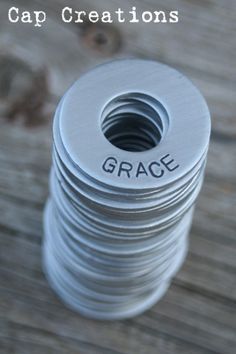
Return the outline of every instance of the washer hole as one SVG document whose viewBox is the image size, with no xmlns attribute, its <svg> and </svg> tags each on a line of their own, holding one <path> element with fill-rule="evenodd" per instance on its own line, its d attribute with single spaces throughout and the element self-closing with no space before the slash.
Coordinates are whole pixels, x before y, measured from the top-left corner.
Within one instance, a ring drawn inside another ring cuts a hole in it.
<svg viewBox="0 0 236 354">
<path fill-rule="evenodd" d="M 107 104 L 102 114 L 102 125 L 101 127 L 104 135 L 110 143 L 119 148 L 126 151 L 139 152 L 149 150 L 155 147 L 159 144 L 166 134 L 169 124 L 168 114 L 163 106 L 160 102 L 148 95 L 137 93 L 130 94 L 125 94 L 115 98 Z"/>
</svg>

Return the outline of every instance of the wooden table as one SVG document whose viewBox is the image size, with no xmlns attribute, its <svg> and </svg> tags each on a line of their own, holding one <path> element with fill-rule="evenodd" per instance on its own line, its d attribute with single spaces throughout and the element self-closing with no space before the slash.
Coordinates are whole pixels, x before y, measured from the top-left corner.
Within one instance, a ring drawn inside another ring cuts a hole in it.
<svg viewBox="0 0 236 354">
<path fill-rule="evenodd" d="M 224 354 L 236 352 L 236 313 L 235 309 L 236 289 L 235 273 L 236 265 L 236 69 L 236 0 L 179 1 L 167 0 L 161 4 L 155 0 L 135 1 L 138 10 L 179 10 L 179 24 L 143 24 L 83 25 L 65 24 L 60 19 L 60 9 L 67 4 L 75 8 L 95 10 L 113 10 L 120 7 L 127 11 L 135 2 L 127 0 L 73 1 L 51 0 L 47 2 L 23 0 L 17 1 L 17 7 L 29 9 L 43 9 L 47 11 L 47 23 L 39 29 L 29 25 L 8 24 L 7 16 L 10 1 L 0 0 L 0 143 L 0 354 L 33 354 L 37 353 L 76 354 L 114 354 L 219 353 Z M 212 115 L 212 136 L 205 181 L 196 209 L 192 230 L 189 254 L 185 263 L 165 297 L 149 311 L 135 319 L 108 323 L 88 320 L 67 309 L 52 291 L 46 281 L 41 268 L 42 212 L 48 192 L 48 175 L 51 162 L 51 127 L 53 112 L 60 97 L 70 84 L 85 71 L 95 65 L 111 58 L 135 56 L 162 61 L 175 67 L 191 78 L 204 94 L 209 104 Z"/>
</svg>

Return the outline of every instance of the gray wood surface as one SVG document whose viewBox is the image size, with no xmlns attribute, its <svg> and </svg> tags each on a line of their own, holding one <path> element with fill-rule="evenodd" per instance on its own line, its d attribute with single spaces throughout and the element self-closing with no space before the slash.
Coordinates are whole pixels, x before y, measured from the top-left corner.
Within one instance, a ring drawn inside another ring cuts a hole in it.
<svg viewBox="0 0 236 354">
<path fill-rule="evenodd" d="M 236 5 L 235 0 L 180 1 L 170 0 L 161 3 L 155 0 L 133 1 L 126 0 L 74 1 L 51 0 L 46 2 L 33 0 L 21 0 L 14 3 L 27 9 L 45 9 L 48 15 L 47 24 L 38 30 L 26 25 L 8 24 L 7 11 L 11 3 L 6 0 L 0 0 L 0 203 L 0 354 L 33 354 L 37 353 L 76 354 L 126 354 L 209 353 L 234 354 L 236 350 L 236 282 L 235 278 L 236 262 L 236 151 Z M 66 308 L 48 286 L 41 268 L 42 212 L 48 192 L 48 174 L 51 161 L 51 125 L 53 112 L 60 97 L 70 84 L 86 70 L 95 65 L 109 59 L 124 56 L 136 56 L 149 58 L 170 64 L 189 76 L 204 94 L 209 104 L 212 115 L 212 136 L 205 181 L 196 209 L 191 235 L 190 250 L 187 260 L 164 298 L 148 312 L 134 319 L 109 323 L 88 320 Z M 70 5 L 77 9 L 110 10 L 120 7 L 127 11 L 134 3 L 141 10 L 160 9 L 180 11 L 180 22 L 174 25 L 170 24 L 114 24 L 109 26 L 93 25 L 76 26 L 62 23 L 59 14 L 63 6 Z"/>
</svg>

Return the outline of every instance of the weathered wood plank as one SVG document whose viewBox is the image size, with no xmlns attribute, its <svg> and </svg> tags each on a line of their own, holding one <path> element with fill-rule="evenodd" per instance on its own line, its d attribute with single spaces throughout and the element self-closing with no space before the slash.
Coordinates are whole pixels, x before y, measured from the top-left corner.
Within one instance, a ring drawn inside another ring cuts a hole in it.
<svg viewBox="0 0 236 354">
<path fill-rule="evenodd" d="M 157 4 L 155 0 L 135 1 L 138 10 L 180 10 L 180 22 L 176 25 L 115 24 L 102 28 L 103 35 L 115 43 L 102 47 L 88 39 L 91 27 L 83 28 L 60 21 L 60 11 L 63 6 L 71 6 L 77 9 L 111 11 L 119 7 L 127 11 L 135 4 L 130 0 L 103 0 L 99 2 L 92 0 L 71 1 L 67 3 L 63 0 L 51 0 L 46 3 L 36 0 L 19 0 L 16 5 L 28 9 L 42 8 L 48 12 L 48 22 L 43 28 L 30 30 L 27 26 L 9 24 L 6 15 L 10 2 L 3 0 L 0 5 L 0 58 L 13 58 L 13 65 L 21 65 L 18 59 L 33 69 L 32 83 L 36 83 L 34 74 L 41 71 L 46 94 L 37 98 L 34 104 L 35 111 L 31 111 L 22 92 L 17 93 L 23 105 L 19 108 L 11 95 L 4 100 L 0 98 L 0 312 L 0 352 L 4 354 L 52 353 L 67 354 L 99 353 L 120 354 L 214 353 L 234 354 L 236 344 L 236 288 L 235 275 L 236 259 L 235 255 L 236 245 L 236 133 L 235 102 L 236 72 L 234 68 L 236 57 L 236 4 L 234 0 L 210 0 L 203 2 L 193 1 L 166 0 L 164 4 Z M 75 79 L 90 67 L 109 59 L 124 56 L 139 56 L 162 61 L 175 67 L 191 77 L 204 94 L 210 106 L 213 130 L 205 181 L 196 209 L 191 235 L 190 250 L 186 263 L 175 279 L 164 299 L 145 314 L 132 320 L 109 323 L 88 320 L 69 310 L 64 306 L 48 286 L 41 268 L 42 216 L 43 206 L 48 193 L 48 175 L 51 162 L 51 116 L 61 95 Z M 93 25 L 94 34 L 101 31 L 100 25 Z M 34 102 L 37 91 L 32 90 L 30 98 Z M 13 107 L 16 111 L 14 117 L 10 117 L 9 110 Z"/>
<path fill-rule="evenodd" d="M 214 118 L 215 128 L 230 135 L 235 135 L 234 102 L 234 95 L 236 75 L 231 65 L 235 60 L 235 38 L 236 28 L 233 2 L 227 1 L 225 5 L 219 2 L 208 1 L 206 6 L 195 1 L 168 1 L 160 7 L 154 0 L 141 2 L 137 2 L 137 6 L 140 11 L 151 9 L 163 8 L 163 10 L 178 9 L 180 14 L 180 20 L 177 27 L 169 24 L 159 26 L 140 23 L 136 25 L 127 22 L 123 24 L 113 23 L 121 33 L 122 45 L 120 51 L 114 56 L 133 55 L 143 56 L 163 61 L 175 66 L 190 75 L 205 95 L 210 105 Z M 75 80 L 82 71 L 104 60 L 98 53 L 91 51 L 84 43 L 77 26 L 70 24 L 64 24 L 60 19 L 60 10 L 65 5 L 64 1 L 51 1 L 43 5 L 35 1 L 20 0 L 18 6 L 24 6 L 28 9 L 34 9 L 36 4 L 48 12 L 48 23 L 39 31 L 33 29 L 34 41 L 32 39 L 32 32 L 23 26 L 9 26 L 6 15 L 8 7 L 8 2 L 2 2 L 2 26 L 9 31 L 9 40 L 24 46 L 30 61 L 35 61 L 46 65 L 49 69 L 52 92 L 60 94 Z M 70 1 L 70 5 L 76 9 L 91 9 L 101 11 L 106 9 L 111 11 L 119 7 L 127 11 L 133 6 L 132 1 L 105 0 L 95 4 L 93 0 L 80 2 L 79 7 L 77 1 Z M 63 41 L 63 51 L 61 51 L 61 41 Z M 56 35 L 60 30 L 60 39 Z M 35 42 L 39 46 L 35 51 Z M 55 50 L 51 51 L 52 44 Z M 60 51 L 60 56 L 56 55 Z M 77 57 L 78 61 L 73 60 Z"/>
</svg>

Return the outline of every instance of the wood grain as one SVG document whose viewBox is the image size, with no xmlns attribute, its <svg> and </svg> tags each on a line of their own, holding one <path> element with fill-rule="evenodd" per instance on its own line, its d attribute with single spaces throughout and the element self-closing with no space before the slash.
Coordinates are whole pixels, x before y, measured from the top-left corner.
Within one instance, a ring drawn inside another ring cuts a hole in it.
<svg viewBox="0 0 236 354">
<path fill-rule="evenodd" d="M 51 0 L 46 3 L 40 1 L 18 0 L 17 6 L 27 9 L 44 9 L 48 16 L 47 24 L 39 30 L 26 26 L 9 24 L 7 20 L 8 1 L 2 0 L 0 4 L 0 61 L 11 62 L 12 67 L 8 68 L 11 81 L 10 89 L 6 90 L 6 72 L 0 67 L 0 237 L 0 354 L 56 353 L 61 354 L 144 354 L 195 353 L 234 354 L 236 346 L 236 279 L 236 120 L 235 116 L 236 74 L 236 4 L 234 0 L 181 1 L 167 0 L 161 3 L 154 0 L 134 1 L 139 10 L 179 10 L 180 22 L 175 25 L 119 24 L 115 23 L 111 26 L 96 25 L 80 27 L 60 21 L 60 10 L 64 5 L 87 10 L 111 11 L 120 7 L 127 11 L 135 4 L 130 0 L 103 0 L 98 3 L 93 0 L 72 1 Z M 83 72 L 95 65 L 110 59 L 124 56 L 137 56 L 162 61 L 175 67 L 190 77 L 207 98 L 212 115 L 212 136 L 204 186 L 197 204 L 191 235 L 190 250 L 187 260 L 164 298 L 148 312 L 134 319 L 109 323 L 88 320 L 66 308 L 50 289 L 41 268 L 42 212 L 48 192 L 48 174 L 51 161 L 51 126 L 53 112 L 61 95 Z M 43 76 L 43 86 L 38 85 L 46 93 L 40 96 L 35 87 L 39 73 Z M 107 41 L 104 46 L 96 42 L 96 33 L 102 34 Z M 23 86 L 19 87 L 17 74 L 20 70 Z M 14 108 L 14 118 L 10 113 Z"/>
</svg>

